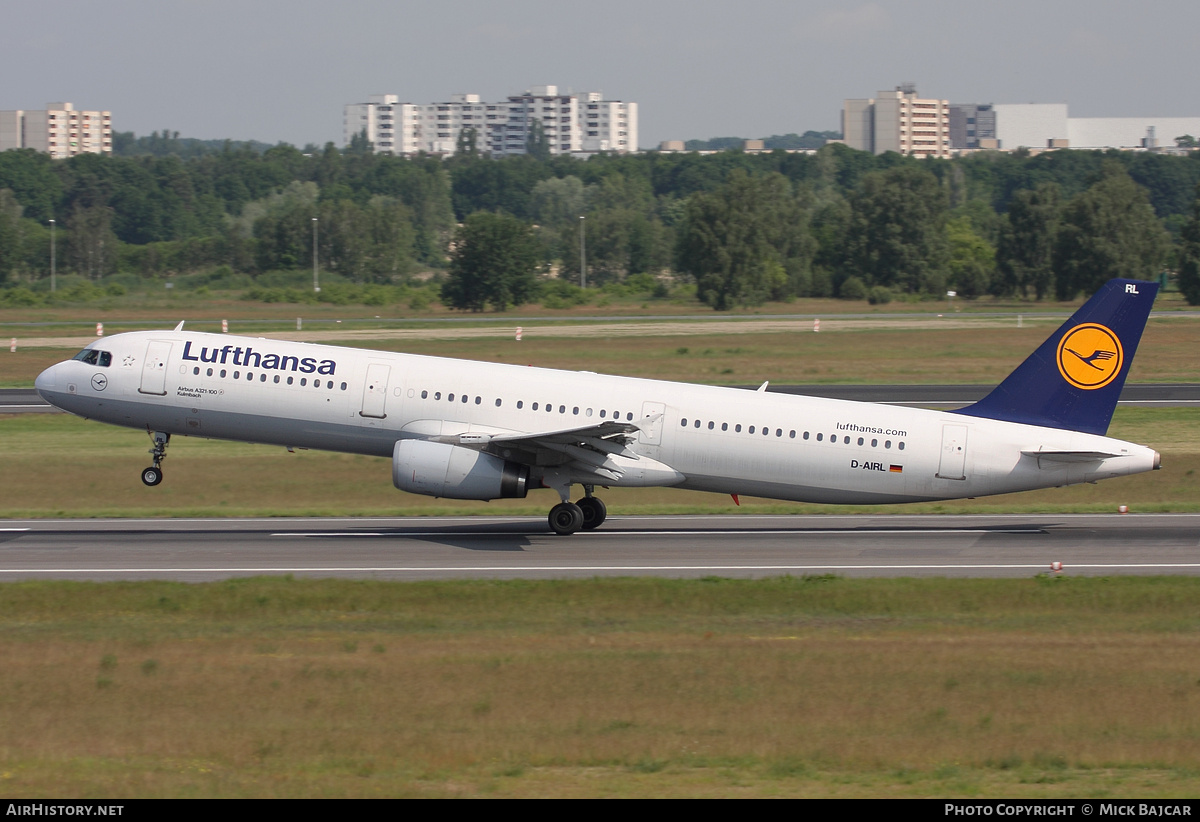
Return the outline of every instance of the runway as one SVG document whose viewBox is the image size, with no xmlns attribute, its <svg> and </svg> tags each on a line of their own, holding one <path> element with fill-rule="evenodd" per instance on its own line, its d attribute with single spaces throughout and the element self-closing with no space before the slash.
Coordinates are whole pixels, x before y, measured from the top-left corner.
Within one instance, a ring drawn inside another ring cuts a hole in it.
<svg viewBox="0 0 1200 822">
<path fill-rule="evenodd" d="M 608 576 L 729 577 L 830 574 L 845 576 L 930 577 L 1028 577 L 1051 572 L 1051 563 L 1061 563 L 1064 575 L 1200 575 L 1200 514 L 1090 515 L 1035 514 L 982 516 L 684 516 L 612 517 L 598 530 L 557 538 L 540 518 L 60 520 L 4 521 L 0 526 L 0 581 L 37 579 L 106 580 L 160 579 L 196 582 L 257 575 L 404 580 L 453 579 L 535 579 Z"/>
</svg>

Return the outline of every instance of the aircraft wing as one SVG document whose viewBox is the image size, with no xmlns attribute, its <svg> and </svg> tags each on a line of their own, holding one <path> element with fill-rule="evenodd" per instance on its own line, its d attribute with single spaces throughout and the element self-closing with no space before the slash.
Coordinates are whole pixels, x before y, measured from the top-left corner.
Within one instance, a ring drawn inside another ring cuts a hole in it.
<svg viewBox="0 0 1200 822">
<path fill-rule="evenodd" d="M 629 448 L 640 432 L 657 421 L 663 415 L 655 414 L 636 421 L 625 422 L 612 420 L 577 427 L 531 432 L 510 432 L 502 433 L 466 432 L 454 435 L 443 435 L 433 438 L 437 441 L 483 451 L 507 459 L 532 465 L 564 467 L 576 474 L 592 474 L 600 481 L 619 481 L 625 474 L 630 461 L 642 461 L 641 457 Z"/>
</svg>

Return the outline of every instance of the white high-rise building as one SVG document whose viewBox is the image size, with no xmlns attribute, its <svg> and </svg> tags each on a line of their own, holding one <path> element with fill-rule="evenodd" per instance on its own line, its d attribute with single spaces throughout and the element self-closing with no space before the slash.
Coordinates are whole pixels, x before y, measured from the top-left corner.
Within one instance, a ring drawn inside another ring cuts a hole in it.
<svg viewBox="0 0 1200 822">
<path fill-rule="evenodd" d="M 845 100 L 842 115 L 843 137 L 849 147 L 878 154 L 893 151 L 904 154 L 945 158 L 950 156 L 950 108 L 948 100 L 918 98 L 915 86 L 906 83 L 892 91 L 879 91 L 876 98 Z"/>
<path fill-rule="evenodd" d="M 456 153 L 460 137 L 474 129 L 476 150 L 497 157 L 524 154 L 534 129 L 540 127 L 550 154 L 589 153 L 603 151 L 629 152 L 637 149 L 637 104 L 603 99 L 602 93 L 560 94 L 556 86 L 538 86 L 500 102 L 483 102 L 477 94 L 454 94 L 449 101 L 418 105 L 399 102 L 398 95 L 372 95 L 366 103 L 344 106 L 344 144 L 349 145 L 352 138 L 364 131 L 375 151 L 409 155 L 424 152 L 447 155 Z"/>
<path fill-rule="evenodd" d="M 44 111 L 20 110 L 0 112 L 0 150 L 19 148 L 30 148 L 48 153 L 55 158 L 64 158 L 87 153 L 112 154 L 111 111 L 76 111 L 70 102 L 48 103 Z"/>
</svg>

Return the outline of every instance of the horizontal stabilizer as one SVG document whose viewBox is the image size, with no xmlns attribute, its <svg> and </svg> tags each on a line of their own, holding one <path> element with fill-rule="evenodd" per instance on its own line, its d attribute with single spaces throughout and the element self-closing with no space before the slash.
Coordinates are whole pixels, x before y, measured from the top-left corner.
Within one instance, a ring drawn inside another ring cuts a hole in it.
<svg viewBox="0 0 1200 822">
<path fill-rule="evenodd" d="M 1042 451 L 1024 450 L 1020 452 L 1025 456 L 1035 457 L 1040 461 L 1044 461 L 1064 463 L 1078 463 L 1099 461 L 1129 455 L 1096 451 Z"/>
</svg>

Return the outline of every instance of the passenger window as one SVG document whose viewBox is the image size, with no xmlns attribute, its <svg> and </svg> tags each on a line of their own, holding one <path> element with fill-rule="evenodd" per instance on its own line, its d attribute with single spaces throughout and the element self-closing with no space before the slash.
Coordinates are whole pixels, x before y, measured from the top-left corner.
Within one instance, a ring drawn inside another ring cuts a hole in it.
<svg viewBox="0 0 1200 822">
<path fill-rule="evenodd" d="M 886 440 L 884 444 L 885 449 L 890 449 L 892 444 L 890 440 Z"/>
<path fill-rule="evenodd" d="M 292 386 L 294 382 L 294 378 L 292 376 L 288 376 L 287 380 L 287 384 Z"/>
<path fill-rule="evenodd" d="M 698 419 L 694 421 L 694 427 L 696 428 L 700 428 L 701 423 L 702 422 Z"/>
<path fill-rule="evenodd" d="M 495 406 L 497 407 L 501 407 L 502 403 L 501 399 L 499 398 L 498 397 L 495 401 Z"/>
<path fill-rule="evenodd" d="M 193 375 L 199 375 L 200 371 L 199 367 L 194 367 L 193 370 Z"/>
<path fill-rule="evenodd" d="M 601 409 L 599 416 L 603 419 L 604 418 L 606 418 L 607 413 L 606 409 Z"/>
<path fill-rule="evenodd" d="M 461 402 L 465 404 L 469 401 L 469 396 L 465 394 L 464 393 L 461 397 Z"/>
<path fill-rule="evenodd" d="M 279 375 L 274 375 L 273 380 L 274 384 L 279 384 L 281 380 Z"/>
<path fill-rule="evenodd" d="M 537 411 L 539 407 L 539 403 L 535 402 L 531 404 L 531 410 Z"/>
<path fill-rule="evenodd" d="M 871 441 L 871 447 L 877 447 L 878 443 L 877 439 L 873 438 Z"/>
<path fill-rule="evenodd" d="M 481 402 L 481 397 L 476 395 L 475 400 L 475 404 L 480 406 Z M 499 401 L 497 401 L 497 405 L 499 405 Z"/>
<path fill-rule="evenodd" d="M 209 368 L 207 370 L 206 376 L 212 377 L 213 373 L 213 369 Z"/>
<path fill-rule="evenodd" d="M 455 394 L 451 393 L 447 395 L 447 399 L 449 402 L 453 402 L 455 398 Z"/>
<path fill-rule="evenodd" d="M 864 445 L 864 438 L 860 437 L 857 441 L 857 444 L 860 446 Z"/>
<path fill-rule="evenodd" d="M 722 431 L 727 431 L 728 429 L 728 423 L 722 423 L 721 428 Z"/>
<path fill-rule="evenodd" d="M 740 433 L 742 429 L 742 428 L 741 424 L 736 424 L 735 427 L 735 432 Z"/>
<path fill-rule="evenodd" d="M 334 388 L 334 384 L 333 381 L 328 381 L 327 386 L 327 388 L 331 390 L 332 389 Z"/>
<path fill-rule="evenodd" d="M 900 450 L 904 450 L 906 444 L 902 441 L 898 443 L 898 449 Z"/>
<path fill-rule="evenodd" d="M 816 441 L 818 442 L 822 442 L 823 440 L 823 434 L 819 432 L 816 436 Z"/>
<path fill-rule="evenodd" d="M 221 378 L 225 378 L 227 373 L 228 372 L 224 369 L 223 368 L 220 372 L 220 376 Z"/>
<path fill-rule="evenodd" d="M 428 391 L 424 389 L 421 393 L 421 398 L 423 399 L 427 399 L 428 397 Z"/>
<path fill-rule="evenodd" d="M 681 418 L 681 427 L 686 427 L 687 423 L 687 419 L 685 418 Z"/>
<path fill-rule="evenodd" d="M 340 385 L 340 390 L 346 391 L 348 386 L 346 382 L 342 382 Z M 278 381 L 278 378 L 276 378 L 276 381 Z"/>
<path fill-rule="evenodd" d="M 267 376 L 265 373 L 261 373 L 263 374 L 260 374 L 260 382 L 266 382 Z M 329 387 L 332 387 L 332 383 L 331 386 Z"/>
<path fill-rule="evenodd" d="M 523 407 L 523 401 L 518 400 L 516 404 L 517 409 L 522 409 Z"/>
<path fill-rule="evenodd" d="M 749 426 L 748 431 L 748 433 L 753 434 L 755 433 L 755 426 Z"/>
</svg>

